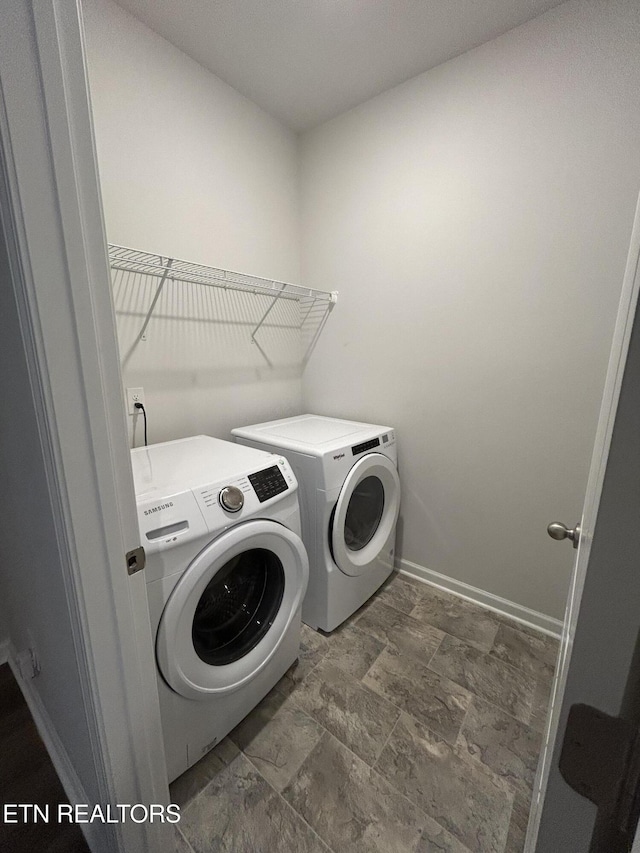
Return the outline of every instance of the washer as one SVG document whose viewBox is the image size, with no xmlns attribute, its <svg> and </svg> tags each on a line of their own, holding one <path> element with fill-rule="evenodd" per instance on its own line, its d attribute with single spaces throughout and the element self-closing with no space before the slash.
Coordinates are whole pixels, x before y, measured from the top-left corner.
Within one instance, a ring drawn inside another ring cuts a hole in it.
<svg viewBox="0 0 640 853">
<path fill-rule="evenodd" d="M 309 555 L 310 567 L 309 585 L 302 612 L 302 620 L 311 627 L 331 631 L 362 606 L 393 570 L 396 527 L 400 503 L 400 495 L 395 434 L 393 428 L 307 414 L 231 430 L 236 441 L 251 447 L 280 452 L 288 459 L 299 482 L 302 517 L 302 536 Z"/>
<path fill-rule="evenodd" d="M 308 558 L 301 539 L 297 481 L 289 464 L 283 457 L 205 436 L 199 436 L 131 450 L 140 531 L 147 558 L 145 569 L 151 625 L 155 641 L 160 706 L 169 782 L 176 778 L 224 737 L 270 690 L 299 656 L 301 607 L 308 580 Z"/>
</svg>

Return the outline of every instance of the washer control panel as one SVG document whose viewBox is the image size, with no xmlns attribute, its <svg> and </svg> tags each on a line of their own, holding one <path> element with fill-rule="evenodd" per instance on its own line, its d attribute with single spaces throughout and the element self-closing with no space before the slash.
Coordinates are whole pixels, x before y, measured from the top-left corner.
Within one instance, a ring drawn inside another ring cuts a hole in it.
<svg viewBox="0 0 640 853">
<path fill-rule="evenodd" d="M 248 475 L 248 478 L 257 496 L 260 503 L 261 503 L 289 489 L 279 465 L 274 465 L 266 469 Z"/>
<path fill-rule="evenodd" d="M 209 531 L 223 530 L 228 526 L 263 510 L 265 506 L 285 498 L 297 489 L 297 480 L 286 458 L 273 455 L 265 460 L 267 466 L 259 469 L 252 468 L 235 478 L 194 489 L 193 493 Z"/>
</svg>

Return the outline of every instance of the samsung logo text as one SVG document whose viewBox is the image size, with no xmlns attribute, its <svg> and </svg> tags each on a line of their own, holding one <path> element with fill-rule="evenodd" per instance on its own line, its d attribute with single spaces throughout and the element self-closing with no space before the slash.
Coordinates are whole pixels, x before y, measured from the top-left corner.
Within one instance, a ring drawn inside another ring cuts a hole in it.
<svg viewBox="0 0 640 853">
<path fill-rule="evenodd" d="M 168 503 L 161 504 L 144 511 L 145 516 L 167 509 L 174 506 L 174 502 L 166 502 Z"/>
</svg>

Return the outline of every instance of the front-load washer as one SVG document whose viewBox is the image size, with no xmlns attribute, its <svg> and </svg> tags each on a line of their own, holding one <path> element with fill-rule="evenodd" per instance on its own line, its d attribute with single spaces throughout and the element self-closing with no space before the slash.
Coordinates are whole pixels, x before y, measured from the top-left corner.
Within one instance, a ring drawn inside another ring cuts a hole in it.
<svg viewBox="0 0 640 853">
<path fill-rule="evenodd" d="M 151 625 L 155 641 L 160 707 L 169 780 L 175 779 L 224 737 L 268 693 L 299 655 L 301 607 L 308 580 L 308 558 L 302 542 L 297 480 L 286 458 L 206 436 L 199 436 L 135 449 L 131 452 L 141 537 L 147 557 L 145 568 Z"/>
<path fill-rule="evenodd" d="M 302 519 L 302 537 L 308 552 L 310 564 L 309 584 L 302 611 L 302 620 L 311 627 L 332 631 L 368 600 L 393 570 L 396 527 L 400 503 L 400 492 L 395 434 L 393 428 L 307 414 L 231 430 L 237 442 L 255 448 L 281 453 L 288 459 L 299 482 Z"/>
</svg>

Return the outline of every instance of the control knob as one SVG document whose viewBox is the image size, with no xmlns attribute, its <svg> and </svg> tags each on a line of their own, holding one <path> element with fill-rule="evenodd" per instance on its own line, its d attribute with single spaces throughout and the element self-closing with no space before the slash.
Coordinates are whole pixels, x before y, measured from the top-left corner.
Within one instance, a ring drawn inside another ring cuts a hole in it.
<svg viewBox="0 0 640 853">
<path fill-rule="evenodd" d="M 234 513 L 239 511 L 242 509 L 244 502 L 244 496 L 241 490 L 234 486 L 227 486 L 220 491 L 219 496 L 220 503 L 225 510 Z"/>
</svg>

